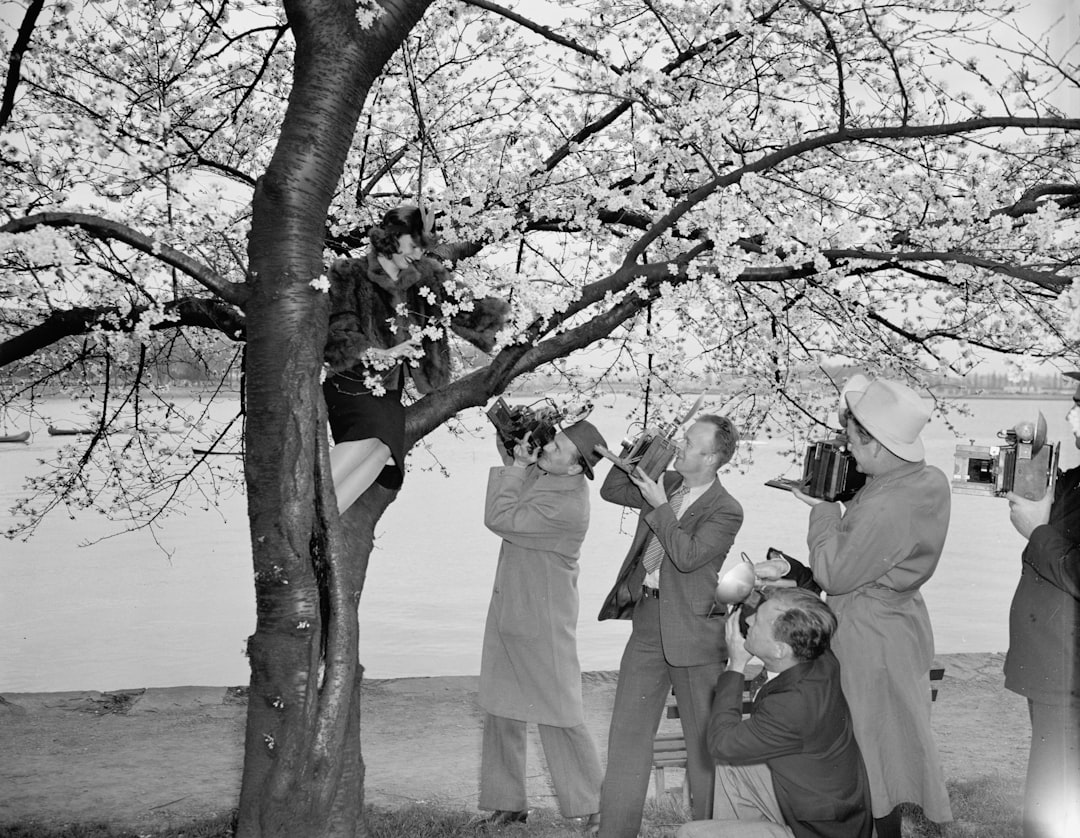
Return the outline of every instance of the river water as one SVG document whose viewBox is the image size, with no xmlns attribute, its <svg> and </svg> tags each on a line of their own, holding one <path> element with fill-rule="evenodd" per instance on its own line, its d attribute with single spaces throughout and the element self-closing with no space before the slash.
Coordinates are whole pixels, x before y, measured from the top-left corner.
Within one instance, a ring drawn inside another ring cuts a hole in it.
<svg viewBox="0 0 1080 838">
<path fill-rule="evenodd" d="M 216 502 L 211 509 L 168 518 L 156 534 L 134 532 L 99 541 L 119 528 L 99 515 L 54 513 L 28 542 L 0 542 L 0 692 L 116 689 L 186 685 L 240 685 L 249 679 L 243 644 L 254 627 L 254 602 L 244 497 L 237 493 Z M 481 524 L 487 470 L 496 463 L 491 428 L 478 410 L 464 418 L 464 433 L 436 432 L 427 450 L 414 451 L 404 489 L 381 521 L 361 606 L 361 660 L 371 678 L 478 674 L 485 615 L 500 541 Z M 1000 499 L 954 494 L 950 533 L 937 573 L 923 591 L 932 616 L 938 652 L 993 652 L 1006 650 L 1008 607 L 1018 576 L 1022 539 L 1009 524 L 1007 503 Z M 740 552 L 759 560 L 770 545 L 804 558 L 808 508 L 783 491 L 763 486 L 767 479 L 799 470 L 779 454 L 784 442 L 764 441 L 743 448 L 742 465 L 725 468 L 721 479 L 745 508 L 745 522 L 728 561 L 736 561 Z M 596 614 L 629 545 L 635 518 L 602 501 L 593 487 L 591 527 L 581 557 L 579 649 L 583 670 L 616 670 L 630 628 L 626 622 L 597 622 Z M 993 442 L 997 431 L 1043 411 L 1053 440 L 1061 440 L 1064 468 L 1080 462 L 1064 417 L 1072 402 L 1063 397 L 1043 400 L 979 399 L 966 402 L 973 415 L 954 419 L 960 439 L 936 418 L 924 433 L 928 461 L 951 475 L 956 442 Z M 23 480 L 72 438 L 51 437 L 41 425 L 28 445 L 0 444 L 0 528 L 6 529 Z M 625 433 L 630 398 L 616 397 L 597 405 L 590 417 L 615 449 Z M 46 406 L 52 421 L 71 421 L 70 406 L 60 400 Z"/>
</svg>

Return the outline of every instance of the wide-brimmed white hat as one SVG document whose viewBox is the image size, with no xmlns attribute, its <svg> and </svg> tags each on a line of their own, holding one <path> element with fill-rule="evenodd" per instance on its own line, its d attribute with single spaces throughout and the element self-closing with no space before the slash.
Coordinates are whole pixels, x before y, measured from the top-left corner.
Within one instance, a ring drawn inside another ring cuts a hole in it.
<svg viewBox="0 0 1080 838">
<path fill-rule="evenodd" d="M 919 435 L 930 416 L 930 409 L 917 393 L 901 382 L 885 379 L 877 379 L 868 383 L 863 391 L 853 390 L 846 393 L 847 404 L 852 414 L 866 430 L 890 452 L 907 461 L 916 462 L 924 458 L 925 450 Z"/>
</svg>

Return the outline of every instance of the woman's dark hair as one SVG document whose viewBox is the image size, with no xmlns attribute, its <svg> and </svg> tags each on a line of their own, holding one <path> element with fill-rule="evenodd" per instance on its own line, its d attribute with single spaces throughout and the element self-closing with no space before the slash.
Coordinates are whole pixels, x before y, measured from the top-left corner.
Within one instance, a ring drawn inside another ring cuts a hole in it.
<svg viewBox="0 0 1080 838">
<path fill-rule="evenodd" d="M 411 235 L 420 248 L 426 249 L 436 244 L 436 239 L 432 231 L 425 228 L 425 218 L 419 208 L 411 205 L 402 205 L 386 213 L 379 225 L 369 229 L 368 237 L 377 254 L 387 257 L 391 257 L 398 252 L 399 240 L 402 235 Z"/>
</svg>

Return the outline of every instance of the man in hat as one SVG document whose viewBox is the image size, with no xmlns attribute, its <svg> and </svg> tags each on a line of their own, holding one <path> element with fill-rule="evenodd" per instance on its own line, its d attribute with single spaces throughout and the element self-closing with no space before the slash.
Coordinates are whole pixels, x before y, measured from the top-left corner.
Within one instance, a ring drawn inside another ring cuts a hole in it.
<svg viewBox="0 0 1080 838">
<path fill-rule="evenodd" d="M 1005 666 L 1006 688 L 1028 699 L 1032 733 L 1024 800 L 1024 838 L 1059 838 L 1080 835 L 1080 654 L 1080 485 L 1080 467 L 1061 473 L 1042 499 L 1033 501 L 1011 492 L 1008 496 L 1012 524 L 1028 542 L 1022 554 L 1021 575 L 1010 609 L 1010 644 Z M 1080 448 L 1080 386 L 1067 416 L 1076 444 Z M 1069 377 L 1080 382 L 1080 371 L 1065 373 Z"/>
<path fill-rule="evenodd" d="M 577 587 L 579 553 L 589 524 L 589 492 L 586 482 L 600 458 L 595 446 L 606 446 L 603 437 L 591 423 L 582 420 L 562 430 L 538 452 L 525 437 L 509 453 L 499 444 L 504 466 L 490 469 L 484 524 L 502 540 L 485 630 L 478 699 L 485 712 L 480 783 L 479 807 L 492 812 L 478 823 L 495 824 L 526 821 L 528 808 L 526 792 L 526 723 L 536 722 L 562 816 L 587 821 L 598 811 L 602 770 L 597 748 L 584 721 L 580 666 L 575 642 L 579 603 Z"/>
<path fill-rule="evenodd" d="M 839 621 L 831 646 L 840 663 L 842 684 L 869 779 L 876 833 L 879 838 L 901 838 L 900 803 L 916 803 L 933 822 L 951 821 L 951 810 L 930 722 L 931 698 L 928 673 L 933 661 L 933 636 L 929 615 L 919 590 L 935 571 L 946 537 L 950 508 L 950 484 L 943 472 L 925 463 L 921 432 L 931 413 L 926 403 L 905 383 L 884 379 L 869 380 L 861 376 L 854 387 L 846 388 L 844 418 L 850 454 L 868 481 L 847 504 L 825 502 L 797 491 L 793 493 L 811 507 L 808 538 L 810 568 Z"/>
<path fill-rule="evenodd" d="M 733 457 L 739 433 L 728 417 L 706 414 L 689 426 L 673 468 L 654 480 L 637 468 L 632 475 L 613 467 L 600 490 L 603 499 L 640 510 L 637 528 L 615 584 L 603 605 L 598 619 L 633 619 L 633 629 L 622 658 L 609 732 L 607 766 L 602 789 L 599 834 L 602 838 L 637 838 L 651 772 L 652 743 L 666 700 L 673 687 L 687 749 L 687 771 L 693 819 L 708 818 L 712 810 L 714 765 L 704 738 L 714 687 L 725 661 L 723 612 L 712 608 L 719 572 L 743 520 L 743 509 L 718 480 L 718 470 Z"/>
</svg>

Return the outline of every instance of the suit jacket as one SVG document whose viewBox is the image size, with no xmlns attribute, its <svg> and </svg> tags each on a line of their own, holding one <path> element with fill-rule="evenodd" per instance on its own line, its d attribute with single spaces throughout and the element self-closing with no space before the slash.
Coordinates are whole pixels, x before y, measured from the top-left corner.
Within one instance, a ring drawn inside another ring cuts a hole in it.
<svg viewBox="0 0 1080 838">
<path fill-rule="evenodd" d="M 830 650 L 819 658 L 787 669 L 761 687 L 754 700 L 749 718 L 742 720 L 743 674 L 725 671 L 718 679 L 707 734 L 708 751 L 719 762 L 733 765 L 766 763 L 772 774 L 777 800 L 786 823 L 797 838 L 870 838 L 872 827 L 869 786 L 861 755 L 855 739 L 850 713 L 841 689 L 839 664 Z"/>
<path fill-rule="evenodd" d="M 641 598 L 645 572 L 641 559 L 649 536 L 654 533 L 667 551 L 661 566 L 660 605 L 661 638 L 667 662 L 674 666 L 692 666 L 718 662 L 725 657 L 723 610 L 713 615 L 714 594 L 719 571 L 743 520 L 742 507 L 717 480 L 678 519 L 668 503 L 653 509 L 623 469 L 611 468 L 601 490 L 601 497 L 608 501 L 641 510 L 636 531 L 613 588 L 606 598 L 599 615 L 599 620 L 632 618 L 635 603 Z M 670 470 L 661 477 L 668 497 L 683 483 L 683 477 Z"/>
<path fill-rule="evenodd" d="M 1077 661 L 1080 647 L 1080 470 L 1080 466 L 1065 472 L 1057 481 L 1049 522 L 1034 529 L 1023 552 L 1020 579 L 1010 609 L 1010 644 L 1005 664 L 1006 688 L 1038 703 L 1080 708 L 1080 666 Z"/>
</svg>

